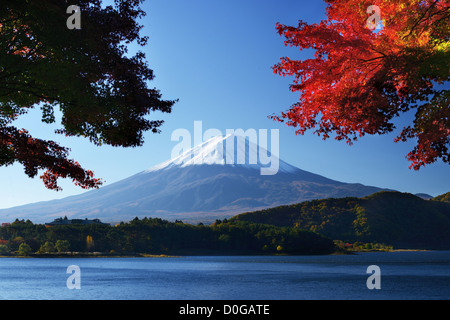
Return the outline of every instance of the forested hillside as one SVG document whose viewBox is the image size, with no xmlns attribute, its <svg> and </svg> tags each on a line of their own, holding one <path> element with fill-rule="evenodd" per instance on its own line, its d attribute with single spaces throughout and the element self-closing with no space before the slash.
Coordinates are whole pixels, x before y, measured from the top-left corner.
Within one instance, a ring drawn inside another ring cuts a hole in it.
<svg viewBox="0 0 450 320">
<path fill-rule="evenodd" d="M 432 199 L 433 201 L 437 201 L 450 203 L 450 192 L 447 192 L 447 193 L 437 196 Z"/>
<path fill-rule="evenodd" d="M 408 193 L 384 191 L 362 198 L 347 197 L 308 201 L 297 204 L 246 213 L 233 217 L 232 220 L 245 221 L 283 226 L 289 226 L 316 232 L 332 239 L 353 242 L 357 241 L 381 243 L 392 245 L 397 248 L 450 248 L 450 203 L 439 201 L 427 201 Z"/>
<path fill-rule="evenodd" d="M 22 255 L 51 254 L 58 252 L 101 252 L 109 254 L 134 254 L 138 253 L 151 254 L 189 255 L 197 254 L 328 254 L 333 252 L 335 248 L 333 241 L 320 235 L 295 228 L 281 227 L 257 224 L 243 221 L 217 221 L 211 226 L 186 224 L 180 221 L 171 222 L 157 218 L 136 218 L 126 223 L 121 223 L 115 226 L 96 224 L 85 225 L 81 224 L 47 226 L 33 223 L 29 221 L 18 220 L 9 225 L 0 227 L 0 255 Z"/>
</svg>

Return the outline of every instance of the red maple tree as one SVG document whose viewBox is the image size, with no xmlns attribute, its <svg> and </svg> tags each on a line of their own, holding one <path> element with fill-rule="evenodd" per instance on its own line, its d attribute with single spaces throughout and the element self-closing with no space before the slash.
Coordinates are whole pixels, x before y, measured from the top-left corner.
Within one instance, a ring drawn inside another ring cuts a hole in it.
<svg viewBox="0 0 450 320">
<path fill-rule="evenodd" d="M 308 24 L 300 20 L 298 26 L 288 26 L 278 23 L 276 27 L 279 34 L 286 38 L 285 45 L 297 47 L 301 50 L 315 49 L 314 59 L 296 60 L 285 57 L 273 67 L 274 72 L 283 76 L 294 76 L 294 82 L 291 86 L 291 92 L 301 92 L 299 100 L 288 111 L 269 117 L 295 127 L 297 134 L 303 134 L 310 129 L 326 140 L 333 133 L 336 140 L 346 140 L 348 144 L 367 134 L 385 134 L 393 131 L 395 127 L 392 120 L 402 113 L 415 109 L 416 113 L 413 123 L 405 127 L 396 138 L 395 142 L 416 139 L 416 146 L 407 156 L 412 168 L 416 170 L 439 159 L 449 164 L 450 123 L 449 92 L 445 88 L 450 78 L 450 10 L 448 1 L 430 0 L 393 0 L 389 1 L 375 0 L 366 1 L 358 0 L 327 0 L 327 19 L 315 24 Z M 378 6 L 382 25 L 379 30 L 373 30 L 370 24 L 373 20 L 374 11 L 367 9 L 371 6 Z"/>
</svg>

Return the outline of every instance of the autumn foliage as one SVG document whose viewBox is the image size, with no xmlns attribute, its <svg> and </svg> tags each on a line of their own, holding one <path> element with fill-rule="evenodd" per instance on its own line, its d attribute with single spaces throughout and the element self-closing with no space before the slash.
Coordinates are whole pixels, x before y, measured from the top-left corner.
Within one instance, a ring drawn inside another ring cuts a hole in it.
<svg viewBox="0 0 450 320">
<path fill-rule="evenodd" d="M 41 177 L 45 185 L 48 189 L 61 190 L 57 183 L 58 178 L 72 178 L 75 184 L 85 189 L 96 188 L 101 185 L 101 179 L 96 179 L 92 171 L 83 169 L 78 162 L 67 158 L 68 153 L 68 149 L 63 147 L 52 141 L 48 141 L 32 138 L 26 130 L 21 130 L 11 127 L 0 128 L 0 166 L 11 164 L 16 160 L 24 166 L 25 172 L 28 176 L 33 177 L 37 175 L 39 169 L 46 169 Z"/>
<path fill-rule="evenodd" d="M 139 51 L 133 55 L 128 53 L 127 44 L 134 42 L 144 47 L 148 39 L 140 35 L 141 26 L 136 21 L 145 14 L 139 7 L 142 0 L 114 0 L 114 6 L 102 4 L 102 0 L 80 0 L 75 3 L 81 11 L 81 29 L 71 30 L 66 27 L 66 20 L 71 16 L 65 12 L 70 4 L 64 0 L 17 1 L 3 1 L 0 13 L 0 166 L 10 165 L 17 162 L 23 165 L 28 176 L 35 177 L 43 170 L 42 178 L 47 188 L 59 190 L 58 178 L 69 178 L 83 188 L 97 188 L 102 182 L 89 170 L 83 169 L 77 161 L 68 158 L 69 149 L 54 142 L 32 137 L 26 129 L 16 128 L 13 122 L 32 108 L 40 107 L 43 118 L 35 120 L 47 123 L 56 123 L 55 109 L 59 109 L 58 118 L 61 117 L 61 127 L 55 131 L 61 135 L 86 138 L 96 145 L 104 144 L 121 147 L 135 147 L 143 144 L 145 132 L 159 133 L 163 120 L 149 119 L 149 115 L 155 112 L 170 113 L 174 101 L 162 100 L 160 92 L 154 88 L 149 88 L 148 84 L 154 77 L 153 71 L 148 67 L 144 53 Z"/>
<path fill-rule="evenodd" d="M 450 13 L 449 2 L 444 0 L 369 0 L 345 0 L 335 1 L 327 0 L 327 19 L 315 24 L 308 24 L 302 21 L 296 26 L 288 26 L 278 23 L 277 32 L 286 38 L 285 45 L 297 47 L 301 50 L 310 49 L 315 50 L 314 59 L 296 60 L 285 57 L 272 69 L 279 75 L 295 77 L 290 91 L 301 93 L 299 100 L 285 112 L 270 117 L 295 128 L 297 134 L 302 134 L 311 129 L 325 140 L 332 135 L 338 140 L 344 140 L 351 144 L 364 135 L 385 134 L 393 131 L 395 127 L 393 120 L 402 113 L 415 110 L 415 120 L 401 130 L 395 141 L 416 140 L 416 146 L 406 157 L 415 170 L 438 159 L 450 164 L 449 146 L 450 140 L 450 116 L 448 83 L 450 76 Z M 374 14 L 366 9 L 373 4 L 380 8 L 382 27 L 378 30 L 373 30 L 367 26 L 367 20 Z"/>
</svg>

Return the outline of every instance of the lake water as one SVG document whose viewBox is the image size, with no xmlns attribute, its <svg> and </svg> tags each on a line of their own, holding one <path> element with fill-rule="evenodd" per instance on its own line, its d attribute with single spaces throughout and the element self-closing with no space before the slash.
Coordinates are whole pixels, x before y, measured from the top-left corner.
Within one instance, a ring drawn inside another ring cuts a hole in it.
<svg viewBox="0 0 450 320">
<path fill-rule="evenodd" d="M 0 299 L 31 300 L 37 299 L 102 300 L 285 300 L 334 299 L 450 299 L 450 251 L 425 251 L 419 252 L 363 253 L 355 255 L 306 256 L 223 256 L 160 258 L 57 258 L 50 259 L 18 258 L 0 258 Z M 368 265 L 377 265 L 380 269 L 381 289 L 369 290 L 365 282 L 371 274 L 366 273 Z M 80 289 L 68 289 L 66 283 L 71 274 L 65 273 L 69 265 L 77 265 L 80 269 Z"/>
</svg>

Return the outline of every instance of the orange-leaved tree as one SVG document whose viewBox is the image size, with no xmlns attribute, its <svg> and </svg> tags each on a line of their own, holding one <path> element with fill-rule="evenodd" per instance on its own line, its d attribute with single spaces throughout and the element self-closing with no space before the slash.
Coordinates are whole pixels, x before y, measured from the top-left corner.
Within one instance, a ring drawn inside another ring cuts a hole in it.
<svg viewBox="0 0 450 320">
<path fill-rule="evenodd" d="M 301 93 L 299 100 L 289 110 L 269 117 L 296 128 L 297 135 L 311 129 L 325 139 L 334 134 L 336 140 L 345 140 L 350 144 L 366 134 L 387 134 L 395 129 L 394 118 L 405 112 L 415 110 L 415 119 L 405 126 L 396 138 L 395 142 L 415 139 L 416 143 L 412 151 L 406 156 L 414 170 L 439 159 L 450 164 L 449 146 L 450 140 L 450 118 L 448 82 L 450 78 L 450 9 L 448 0 L 327 0 L 327 19 L 315 24 L 308 24 L 302 21 L 296 26 L 277 25 L 278 33 L 286 38 L 284 45 L 315 50 L 314 59 L 296 60 L 285 57 L 273 67 L 274 72 L 283 76 L 294 76 L 294 83 L 290 85 L 291 91 Z M 374 31 L 373 24 L 380 17 L 380 26 Z"/>
</svg>

